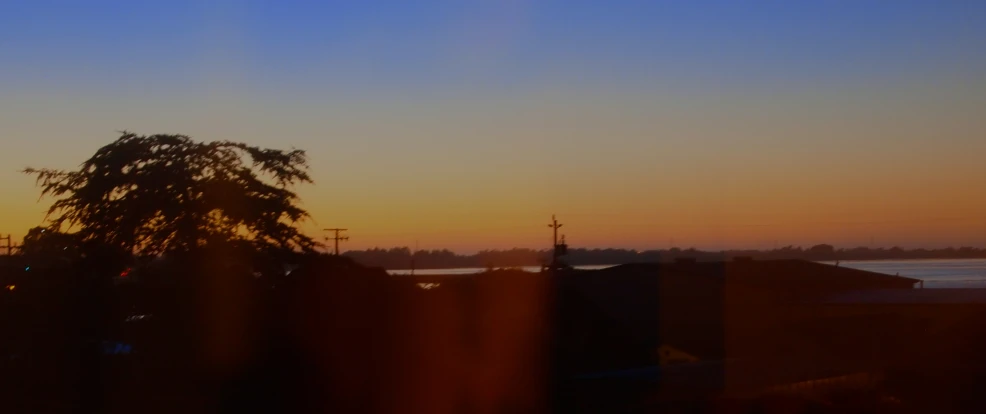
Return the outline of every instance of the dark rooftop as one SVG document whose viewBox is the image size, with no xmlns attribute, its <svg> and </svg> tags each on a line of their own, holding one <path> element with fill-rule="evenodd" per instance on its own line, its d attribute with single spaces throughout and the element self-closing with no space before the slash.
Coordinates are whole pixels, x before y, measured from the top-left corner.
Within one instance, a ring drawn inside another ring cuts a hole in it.
<svg viewBox="0 0 986 414">
<path fill-rule="evenodd" d="M 591 272 L 586 272 L 575 279 L 579 284 L 587 286 L 593 295 L 615 295 L 598 290 L 614 290 L 625 291 L 661 287 L 683 295 L 698 294 L 725 288 L 732 294 L 741 292 L 749 296 L 756 296 L 756 292 L 778 295 L 799 299 L 810 297 L 825 297 L 836 293 L 878 289 L 911 289 L 920 280 L 800 260 L 775 260 L 767 261 L 740 260 L 728 262 L 685 262 L 623 265 Z"/>
</svg>

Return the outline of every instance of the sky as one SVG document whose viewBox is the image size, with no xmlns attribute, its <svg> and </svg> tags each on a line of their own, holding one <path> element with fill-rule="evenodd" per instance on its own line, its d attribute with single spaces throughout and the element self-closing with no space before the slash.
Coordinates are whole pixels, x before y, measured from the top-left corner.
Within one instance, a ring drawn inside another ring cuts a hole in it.
<svg viewBox="0 0 986 414">
<path fill-rule="evenodd" d="M 474 252 L 481 249 L 550 246 L 549 217 L 557 213 L 570 246 L 658 249 L 674 246 L 714 249 L 802 245 L 938 247 L 986 244 L 986 2 L 954 1 L 590 1 L 185 1 L 169 2 L 0 0 L 0 232 L 19 237 L 43 222 L 48 202 L 21 169 L 28 167 L 74 168 L 125 129 L 142 134 L 181 133 L 202 141 L 235 140 L 266 147 L 308 151 L 315 185 L 297 188 L 314 219 L 300 226 L 315 237 L 326 227 L 349 227 L 348 249 L 401 246 Z"/>
</svg>

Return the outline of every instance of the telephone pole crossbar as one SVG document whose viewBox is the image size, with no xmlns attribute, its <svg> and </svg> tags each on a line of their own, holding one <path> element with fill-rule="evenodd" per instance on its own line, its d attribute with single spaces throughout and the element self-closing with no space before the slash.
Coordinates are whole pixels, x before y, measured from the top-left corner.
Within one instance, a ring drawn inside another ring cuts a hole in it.
<svg viewBox="0 0 986 414">
<path fill-rule="evenodd" d="M 326 240 L 334 240 L 334 253 L 337 257 L 339 254 L 339 241 L 348 241 L 350 237 L 346 236 L 340 236 L 341 232 L 347 231 L 349 229 L 339 228 L 331 228 L 329 229 L 324 229 L 324 231 L 329 232 L 334 232 L 334 237 L 328 238 L 327 236 Z"/>
</svg>

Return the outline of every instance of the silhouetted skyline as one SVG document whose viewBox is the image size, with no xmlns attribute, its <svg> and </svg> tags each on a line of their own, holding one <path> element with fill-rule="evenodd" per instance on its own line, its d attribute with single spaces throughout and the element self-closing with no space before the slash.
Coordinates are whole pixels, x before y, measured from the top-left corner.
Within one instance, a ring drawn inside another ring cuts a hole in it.
<svg viewBox="0 0 986 414">
<path fill-rule="evenodd" d="M 735 249 L 725 250 L 706 250 L 676 247 L 668 249 L 638 250 L 611 248 L 570 248 L 563 261 L 570 265 L 610 265 L 630 263 L 648 263 L 665 262 L 680 259 L 692 259 L 702 261 L 720 261 L 743 257 L 760 260 L 789 260 L 793 259 L 823 261 L 860 260 L 959 259 L 986 258 L 986 249 L 970 247 L 935 249 L 869 248 L 865 247 L 841 248 L 825 244 L 811 246 L 785 246 L 768 250 Z M 342 254 L 363 265 L 395 270 L 411 269 L 412 258 L 414 267 L 421 269 L 460 268 L 484 268 L 488 267 L 503 268 L 538 266 L 550 262 L 550 250 L 519 248 L 500 250 L 485 250 L 472 254 L 459 254 L 447 249 L 413 250 L 407 247 L 395 247 L 347 251 Z"/>
</svg>

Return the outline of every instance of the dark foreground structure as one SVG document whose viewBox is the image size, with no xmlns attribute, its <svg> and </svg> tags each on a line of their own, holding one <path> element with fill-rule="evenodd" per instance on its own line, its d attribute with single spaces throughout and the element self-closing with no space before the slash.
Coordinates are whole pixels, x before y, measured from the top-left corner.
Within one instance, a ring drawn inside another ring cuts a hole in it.
<svg viewBox="0 0 986 414">
<path fill-rule="evenodd" d="M 598 271 L 562 271 L 537 274 L 499 270 L 473 276 L 394 276 L 330 257 L 311 260 L 282 272 L 243 267 L 238 261 L 212 259 L 177 263 L 160 263 L 106 277 L 99 268 L 31 269 L 10 265 L 3 274 L 0 358 L 2 412 L 254 412 L 479 413 L 602 412 L 985 412 L 979 391 L 986 383 L 986 295 L 978 291 L 916 289 L 917 280 L 801 261 L 676 262 L 626 265 Z"/>
</svg>

